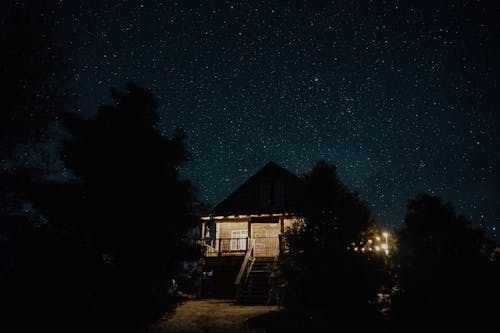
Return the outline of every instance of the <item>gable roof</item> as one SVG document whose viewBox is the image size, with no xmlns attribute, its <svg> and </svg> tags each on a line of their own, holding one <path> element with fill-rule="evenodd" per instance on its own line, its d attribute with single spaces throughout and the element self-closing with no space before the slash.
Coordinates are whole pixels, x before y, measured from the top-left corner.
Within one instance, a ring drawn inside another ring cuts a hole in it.
<svg viewBox="0 0 500 333">
<path fill-rule="evenodd" d="M 259 214 L 276 213 L 293 213 L 297 211 L 299 203 L 299 197 L 302 186 L 302 182 L 301 178 L 273 162 L 269 162 L 255 174 L 252 176 L 213 209 L 212 214 L 218 216 Z"/>
</svg>

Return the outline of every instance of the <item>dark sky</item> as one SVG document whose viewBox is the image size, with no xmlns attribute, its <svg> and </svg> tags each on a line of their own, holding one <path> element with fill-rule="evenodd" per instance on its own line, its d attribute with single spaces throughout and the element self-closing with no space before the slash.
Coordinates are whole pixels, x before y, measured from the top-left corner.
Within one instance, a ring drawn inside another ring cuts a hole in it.
<svg viewBox="0 0 500 333">
<path fill-rule="evenodd" d="M 400 225 L 407 200 L 422 190 L 442 196 L 491 232 L 500 225 L 500 104 L 499 99 L 500 19 L 498 2 L 474 1 L 168 1 L 104 1 L 65 1 L 64 31 L 73 40 L 76 80 L 75 87 L 80 95 L 79 108 L 88 115 L 108 100 L 108 87 L 134 81 L 150 89 L 161 98 L 164 130 L 169 134 L 174 127 L 182 127 L 188 132 L 193 161 L 186 165 L 184 172 L 199 188 L 201 198 L 212 204 L 217 203 L 268 161 L 272 160 L 298 174 L 308 171 L 316 160 L 324 159 L 337 165 L 342 179 L 372 204 L 380 225 Z"/>
</svg>

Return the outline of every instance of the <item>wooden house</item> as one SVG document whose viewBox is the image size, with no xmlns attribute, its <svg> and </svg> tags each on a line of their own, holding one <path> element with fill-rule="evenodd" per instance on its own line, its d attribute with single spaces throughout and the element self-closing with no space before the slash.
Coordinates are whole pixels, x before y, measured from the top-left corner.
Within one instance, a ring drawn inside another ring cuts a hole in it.
<svg viewBox="0 0 500 333">
<path fill-rule="evenodd" d="M 211 214 L 201 218 L 201 241 L 205 249 L 202 268 L 202 274 L 201 293 L 203 297 L 226 298 L 234 298 L 241 303 L 269 303 L 271 298 L 270 275 L 272 264 L 283 249 L 282 242 L 282 236 L 285 230 L 295 222 L 301 220 L 297 213 L 300 209 L 300 193 L 302 186 L 302 181 L 299 177 L 271 161 L 251 177 L 214 208 Z"/>
</svg>

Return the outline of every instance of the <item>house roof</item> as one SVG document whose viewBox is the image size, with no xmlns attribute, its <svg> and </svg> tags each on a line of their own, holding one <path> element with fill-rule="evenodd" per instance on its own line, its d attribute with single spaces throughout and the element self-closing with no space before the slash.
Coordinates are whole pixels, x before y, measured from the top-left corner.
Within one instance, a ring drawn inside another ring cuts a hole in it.
<svg viewBox="0 0 500 333">
<path fill-rule="evenodd" d="M 302 186 L 302 180 L 296 175 L 273 162 L 269 162 L 255 174 L 252 176 L 213 209 L 212 215 L 218 216 L 258 214 L 281 213 L 293 213 L 297 211 L 299 203 L 299 197 Z"/>
</svg>

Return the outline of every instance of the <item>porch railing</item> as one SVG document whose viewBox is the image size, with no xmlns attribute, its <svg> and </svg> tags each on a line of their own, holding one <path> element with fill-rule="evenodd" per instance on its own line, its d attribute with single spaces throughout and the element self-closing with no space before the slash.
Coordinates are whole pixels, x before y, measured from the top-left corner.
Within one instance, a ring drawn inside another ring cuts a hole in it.
<svg viewBox="0 0 500 333">
<path fill-rule="evenodd" d="M 227 238 L 211 239 L 213 240 L 206 239 L 201 242 L 205 248 L 205 257 L 228 256 L 244 256 L 249 248 L 249 237 L 245 238 Z M 254 249 L 254 255 L 257 257 L 273 257 L 279 255 L 280 241 L 278 236 L 273 237 L 256 237 L 251 239 L 255 242 Z"/>
<path fill-rule="evenodd" d="M 205 247 L 205 256 L 209 257 L 220 256 L 243 256 L 247 252 L 248 244 L 248 238 L 220 238 L 211 240 L 205 239 L 203 243 L 204 243 Z"/>
</svg>

